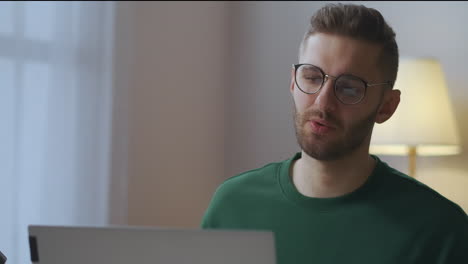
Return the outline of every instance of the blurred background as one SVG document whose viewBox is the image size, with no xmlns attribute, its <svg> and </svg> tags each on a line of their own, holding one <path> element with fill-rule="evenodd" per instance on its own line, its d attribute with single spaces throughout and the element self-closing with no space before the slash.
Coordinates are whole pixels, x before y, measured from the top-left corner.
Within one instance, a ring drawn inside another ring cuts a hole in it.
<svg viewBox="0 0 468 264">
<path fill-rule="evenodd" d="M 292 100 L 288 91 L 291 65 L 297 62 L 298 46 L 312 13 L 327 2 L 0 2 L 0 105 L 0 248 L 12 264 L 29 263 L 29 249 L 27 239 L 27 224 L 77 225 L 129 225 L 197 228 L 217 186 L 225 179 L 238 173 L 288 158 L 298 151 L 292 120 Z M 454 156 L 418 158 L 417 178 L 456 203 L 468 213 L 468 101 L 467 84 L 468 38 L 465 25 L 468 2 L 353 2 L 378 9 L 396 32 L 401 56 L 435 56 L 442 64 L 461 140 L 462 153 Z M 380 156 L 384 161 L 406 173 L 407 157 Z"/>
</svg>

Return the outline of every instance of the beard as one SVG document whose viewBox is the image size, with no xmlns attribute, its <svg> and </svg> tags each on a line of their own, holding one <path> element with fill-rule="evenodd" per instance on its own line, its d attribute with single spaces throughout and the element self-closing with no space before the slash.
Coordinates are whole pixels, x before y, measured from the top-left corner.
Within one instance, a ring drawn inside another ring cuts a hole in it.
<svg viewBox="0 0 468 264">
<path fill-rule="evenodd" d="M 327 161 L 336 160 L 350 154 L 363 145 L 367 137 L 371 134 L 373 127 L 375 118 L 377 114 L 378 107 L 368 115 L 361 119 L 355 121 L 345 129 L 342 123 L 334 116 L 329 113 L 317 110 L 315 110 L 303 113 L 298 113 L 296 106 L 294 103 L 294 119 L 296 136 L 298 144 L 305 153 L 316 160 Z M 327 121 L 335 126 L 337 131 L 332 131 L 335 133 L 340 131 L 344 131 L 344 134 L 336 138 L 331 138 L 330 135 L 318 135 L 306 130 L 305 128 L 312 117 L 318 117 Z"/>
</svg>

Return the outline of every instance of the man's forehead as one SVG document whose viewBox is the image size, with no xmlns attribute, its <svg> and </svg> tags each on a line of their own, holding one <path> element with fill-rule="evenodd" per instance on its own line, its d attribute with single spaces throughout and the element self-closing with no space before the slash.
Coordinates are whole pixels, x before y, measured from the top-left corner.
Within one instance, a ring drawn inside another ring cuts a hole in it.
<svg viewBox="0 0 468 264">
<path fill-rule="evenodd" d="M 316 33 L 307 38 L 302 45 L 299 60 L 300 63 L 310 63 L 320 67 L 329 74 L 354 73 L 354 74 L 367 73 L 372 69 L 376 68 L 379 61 L 382 50 L 382 46 L 374 43 L 345 36 L 334 34 L 320 33 Z"/>
</svg>

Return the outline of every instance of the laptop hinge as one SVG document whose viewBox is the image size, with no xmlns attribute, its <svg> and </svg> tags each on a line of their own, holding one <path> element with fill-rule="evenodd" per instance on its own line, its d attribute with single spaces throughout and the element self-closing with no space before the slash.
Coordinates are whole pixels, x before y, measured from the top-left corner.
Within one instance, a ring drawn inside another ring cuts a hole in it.
<svg viewBox="0 0 468 264">
<path fill-rule="evenodd" d="M 39 262 L 38 249 L 37 244 L 37 240 L 35 236 L 29 236 L 29 242 L 31 257 L 31 261 L 34 262 Z"/>
</svg>

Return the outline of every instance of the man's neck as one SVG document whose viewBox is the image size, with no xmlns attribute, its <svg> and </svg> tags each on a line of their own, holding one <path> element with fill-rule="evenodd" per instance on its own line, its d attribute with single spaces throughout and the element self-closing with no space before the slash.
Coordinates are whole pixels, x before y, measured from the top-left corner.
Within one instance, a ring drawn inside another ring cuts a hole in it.
<svg viewBox="0 0 468 264">
<path fill-rule="evenodd" d="M 375 166 L 375 160 L 366 152 L 360 151 L 363 153 L 355 153 L 344 158 L 331 161 L 322 161 L 314 159 L 303 152 L 301 158 L 295 161 L 291 166 L 291 174 L 293 182 L 299 192 L 305 196 L 323 198 L 337 197 L 351 192 L 357 189 L 365 182 L 372 172 Z"/>
</svg>

